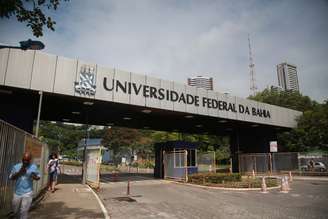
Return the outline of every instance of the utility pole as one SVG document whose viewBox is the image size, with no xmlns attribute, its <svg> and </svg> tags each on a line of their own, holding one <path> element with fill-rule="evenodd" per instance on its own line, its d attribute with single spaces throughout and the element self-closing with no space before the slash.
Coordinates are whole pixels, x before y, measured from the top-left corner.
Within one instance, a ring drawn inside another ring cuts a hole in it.
<svg viewBox="0 0 328 219">
<path fill-rule="evenodd" d="M 252 52 L 251 47 L 250 36 L 248 33 L 248 37 L 249 53 L 249 62 L 250 78 L 250 90 L 252 95 L 256 95 L 257 89 L 255 75 L 255 65 L 253 61 Z"/>
</svg>

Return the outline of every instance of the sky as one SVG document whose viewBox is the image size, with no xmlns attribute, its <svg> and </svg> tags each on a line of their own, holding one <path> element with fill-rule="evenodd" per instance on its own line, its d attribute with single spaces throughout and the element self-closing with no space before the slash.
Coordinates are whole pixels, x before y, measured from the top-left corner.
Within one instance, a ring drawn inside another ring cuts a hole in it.
<svg viewBox="0 0 328 219">
<path fill-rule="evenodd" d="M 55 31 L 45 30 L 44 36 L 39 38 L 46 46 L 44 52 L 72 58 L 77 58 L 104 66 L 133 72 L 186 84 L 187 78 L 199 75 L 214 78 L 214 91 L 227 92 L 238 97 L 246 97 L 251 94 L 250 87 L 248 36 L 250 34 L 255 70 L 256 85 L 260 91 L 268 86 L 277 85 L 276 65 L 286 61 L 297 66 L 300 89 L 301 93 L 321 102 L 328 98 L 328 0 L 277 0 L 271 1 L 267 0 L 216 0 L 184 0 L 134 0 L 94 0 L 71 0 L 67 2 L 62 2 L 57 11 L 47 11 L 46 14 L 51 16 L 56 22 Z M 0 19 L 0 43 L 14 45 L 18 42 L 29 38 L 36 39 L 24 23 L 20 23 L 13 19 Z"/>
</svg>

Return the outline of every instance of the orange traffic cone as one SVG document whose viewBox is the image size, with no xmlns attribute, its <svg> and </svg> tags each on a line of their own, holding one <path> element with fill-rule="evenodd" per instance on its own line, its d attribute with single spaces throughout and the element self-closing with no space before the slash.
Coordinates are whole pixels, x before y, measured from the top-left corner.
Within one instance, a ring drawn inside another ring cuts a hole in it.
<svg viewBox="0 0 328 219">
<path fill-rule="evenodd" d="M 262 178 L 261 191 L 261 193 L 268 193 L 266 184 L 264 175 Z"/>
<path fill-rule="evenodd" d="M 284 193 L 288 193 L 289 187 L 288 189 L 289 185 L 288 187 L 288 181 L 286 177 L 284 175 L 281 179 L 281 192 Z"/>
<path fill-rule="evenodd" d="M 293 180 L 292 174 L 290 170 L 289 172 L 289 182 L 292 182 Z"/>
</svg>

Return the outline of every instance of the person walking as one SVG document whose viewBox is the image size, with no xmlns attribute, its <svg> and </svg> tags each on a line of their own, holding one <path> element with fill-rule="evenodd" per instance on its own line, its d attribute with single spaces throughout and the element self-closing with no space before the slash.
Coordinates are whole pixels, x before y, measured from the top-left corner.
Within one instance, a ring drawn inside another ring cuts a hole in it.
<svg viewBox="0 0 328 219">
<path fill-rule="evenodd" d="M 33 196 L 33 180 L 40 180 L 40 172 L 37 166 L 31 162 L 32 158 L 31 154 L 29 152 L 25 152 L 22 158 L 22 162 L 14 165 L 10 173 L 9 178 L 16 181 L 15 184 L 15 191 L 13 197 L 12 203 L 13 211 L 15 216 L 19 216 L 20 219 L 28 219 L 28 212 L 30 208 L 32 202 Z"/>
<path fill-rule="evenodd" d="M 57 182 L 57 178 L 59 167 L 59 162 L 55 153 L 52 153 L 50 157 L 50 159 L 48 163 L 48 168 L 49 180 L 49 184 L 48 191 L 55 192 L 55 187 Z"/>
</svg>

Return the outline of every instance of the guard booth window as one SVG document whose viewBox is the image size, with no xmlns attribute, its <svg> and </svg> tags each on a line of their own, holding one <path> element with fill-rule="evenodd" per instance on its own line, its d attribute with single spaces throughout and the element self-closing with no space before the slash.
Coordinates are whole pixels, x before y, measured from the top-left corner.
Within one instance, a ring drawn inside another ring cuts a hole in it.
<svg viewBox="0 0 328 219">
<path fill-rule="evenodd" d="M 184 167 L 185 155 L 184 150 L 178 150 L 180 151 L 175 151 L 175 167 L 180 168 Z M 195 167 L 196 165 L 196 150 L 190 149 L 188 149 L 187 162 L 187 166 L 190 167 Z"/>
<path fill-rule="evenodd" d="M 177 150 L 179 151 L 175 151 L 174 155 L 175 157 L 175 167 L 180 168 L 184 167 L 184 162 L 185 158 L 184 160 L 185 156 L 184 158 L 185 155 L 183 150 Z"/>
<path fill-rule="evenodd" d="M 190 149 L 186 150 L 188 151 L 187 162 L 187 166 L 196 166 L 196 150 Z"/>
</svg>

